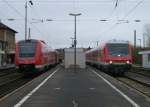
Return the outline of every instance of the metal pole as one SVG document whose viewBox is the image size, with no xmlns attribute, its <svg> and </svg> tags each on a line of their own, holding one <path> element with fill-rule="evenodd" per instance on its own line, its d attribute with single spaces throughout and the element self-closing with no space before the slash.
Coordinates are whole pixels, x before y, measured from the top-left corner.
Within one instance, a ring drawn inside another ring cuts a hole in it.
<svg viewBox="0 0 150 107">
<path fill-rule="evenodd" d="M 143 48 L 145 48 L 145 35 L 143 33 Z"/>
<path fill-rule="evenodd" d="M 76 15 L 75 17 L 75 30 L 74 34 L 75 32 L 74 37 L 74 62 L 75 68 L 74 69 L 76 74 Z"/>
<path fill-rule="evenodd" d="M 82 15 L 80 14 L 82 13 L 74 14 L 70 13 L 69 15 L 74 16 L 75 17 L 74 22 L 75 20 L 75 25 L 74 38 L 74 71 L 76 74 L 76 46 L 77 42 L 76 37 L 76 16 Z"/>
<path fill-rule="evenodd" d="M 98 40 L 97 42 L 97 47 L 98 45 Z"/>
<path fill-rule="evenodd" d="M 140 48 L 142 48 L 141 42 L 141 38 L 140 41 Z"/>
<path fill-rule="evenodd" d="M 134 50 L 136 47 L 136 30 L 134 30 Z"/>
<path fill-rule="evenodd" d="M 25 40 L 27 40 L 27 0 L 26 0 L 25 7 Z"/>
<path fill-rule="evenodd" d="M 29 30 L 28 37 L 29 35 L 28 39 L 31 39 L 31 30 L 29 26 Z"/>
</svg>

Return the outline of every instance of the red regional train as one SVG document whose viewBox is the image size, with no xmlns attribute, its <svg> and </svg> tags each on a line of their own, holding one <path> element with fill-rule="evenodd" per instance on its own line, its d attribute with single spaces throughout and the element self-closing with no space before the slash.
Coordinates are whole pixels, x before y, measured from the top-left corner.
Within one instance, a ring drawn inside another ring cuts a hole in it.
<svg viewBox="0 0 150 107">
<path fill-rule="evenodd" d="M 132 54 L 131 49 L 132 51 L 132 46 L 130 45 L 128 41 L 112 40 L 110 41 L 109 41 L 102 46 L 98 47 L 94 49 L 92 49 L 86 52 L 86 63 L 92 65 L 96 66 L 97 67 L 103 71 L 108 72 L 106 73 L 117 74 L 125 74 L 123 73 L 127 71 L 131 68 L 132 62 Z"/>
<path fill-rule="evenodd" d="M 31 39 L 29 40 L 22 40 L 17 43 L 16 44 L 15 60 L 16 68 L 17 68 L 19 72 L 26 74 L 32 74 L 37 73 L 49 68 L 51 66 L 53 66 L 57 64 L 58 62 L 58 53 L 56 51 L 49 48 L 47 46 L 45 42 L 40 40 Z"/>
</svg>

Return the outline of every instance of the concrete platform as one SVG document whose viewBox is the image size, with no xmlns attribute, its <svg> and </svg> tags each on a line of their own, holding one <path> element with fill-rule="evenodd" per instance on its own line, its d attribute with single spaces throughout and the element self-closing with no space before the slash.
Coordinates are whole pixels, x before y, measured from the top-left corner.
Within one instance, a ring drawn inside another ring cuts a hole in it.
<svg viewBox="0 0 150 107">
<path fill-rule="evenodd" d="M 88 69 L 82 70 L 84 69 L 78 69 L 76 74 L 73 69 L 66 69 L 59 67 L 58 67 L 42 75 L 31 82 L 27 85 L 18 90 L 12 94 L 5 98 L 1 99 L 0 103 L 0 107 L 53 107 L 141 107 L 149 107 L 150 103 L 148 98 L 144 97 L 132 90 L 130 90 L 126 87 L 120 84 L 116 81 L 114 80 L 110 77 L 101 72 L 95 72 L 95 70 Z M 110 82 L 108 81 L 112 81 L 112 83 Z"/>
</svg>

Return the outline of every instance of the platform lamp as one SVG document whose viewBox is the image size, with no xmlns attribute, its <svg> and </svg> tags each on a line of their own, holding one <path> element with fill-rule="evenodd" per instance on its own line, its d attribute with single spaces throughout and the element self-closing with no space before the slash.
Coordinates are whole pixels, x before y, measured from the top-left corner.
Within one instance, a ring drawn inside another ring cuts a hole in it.
<svg viewBox="0 0 150 107">
<path fill-rule="evenodd" d="M 81 15 L 81 13 L 73 14 L 75 13 L 71 13 L 68 15 L 73 16 L 75 17 L 74 22 L 75 22 L 74 25 L 75 26 L 74 29 L 74 71 L 76 74 L 76 46 L 77 42 L 76 37 L 76 17 Z"/>
</svg>

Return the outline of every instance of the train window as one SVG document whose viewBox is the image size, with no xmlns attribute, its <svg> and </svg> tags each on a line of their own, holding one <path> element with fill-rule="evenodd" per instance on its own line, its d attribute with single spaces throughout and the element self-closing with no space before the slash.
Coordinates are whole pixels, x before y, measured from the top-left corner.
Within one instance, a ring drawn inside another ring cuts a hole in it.
<svg viewBox="0 0 150 107">
<path fill-rule="evenodd" d="M 108 48 L 109 56 L 116 57 L 121 57 L 128 56 L 129 52 L 128 49 L 129 51 L 128 44 L 107 44 Z"/>
<path fill-rule="evenodd" d="M 29 58 L 34 57 L 35 54 L 36 44 L 35 42 L 26 42 L 28 43 L 23 43 L 19 45 L 20 49 L 19 47 L 19 54 L 20 58 Z"/>
</svg>

